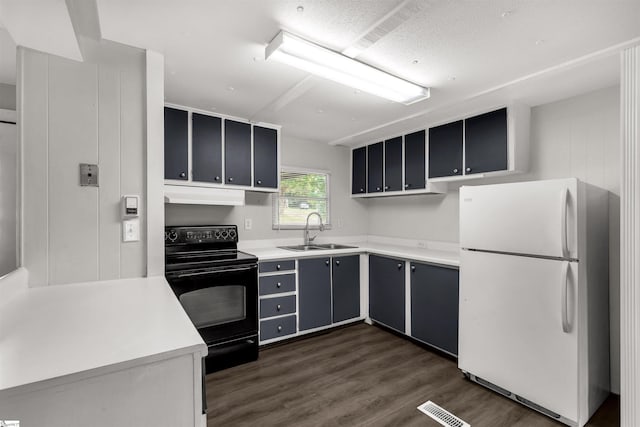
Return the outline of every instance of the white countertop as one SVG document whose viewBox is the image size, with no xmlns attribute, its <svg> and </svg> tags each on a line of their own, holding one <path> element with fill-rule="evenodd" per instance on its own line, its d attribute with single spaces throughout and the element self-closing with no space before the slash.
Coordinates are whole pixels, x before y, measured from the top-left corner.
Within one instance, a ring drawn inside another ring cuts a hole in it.
<svg viewBox="0 0 640 427">
<path fill-rule="evenodd" d="M 254 242 L 247 242 L 241 249 L 254 255 L 261 261 L 292 258 L 315 257 L 364 253 L 374 254 L 456 267 L 460 264 L 459 250 L 456 244 L 435 242 L 420 242 L 425 247 L 417 247 L 418 242 L 407 240 L 370 237 L 366 240 L 358 241 L 350 241 L 344 238 L 335 238 L 330 242 L 356 246 L 356 248 L 346 249 L 299 251 L 283 249 L 276 246 L 297 244 L 283 241 L 269 244 Z"/>
<path fill-rule="evenodd" d="M 0 309 L 0 396 L 19 387 L 48 380 L 71 381 L 82 375 L 89 376 L 189 353 L 207 354 L 206 346 L 164 278 L 158 277 L 129 279 L 27 288 L 13 295 Z"/>
</svg>

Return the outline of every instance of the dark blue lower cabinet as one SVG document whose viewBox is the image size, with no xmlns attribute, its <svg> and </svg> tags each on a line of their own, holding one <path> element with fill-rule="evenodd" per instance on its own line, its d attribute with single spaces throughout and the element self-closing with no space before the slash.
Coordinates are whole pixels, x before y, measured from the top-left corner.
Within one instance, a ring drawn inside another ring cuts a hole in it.
<svg viewBox="0 0 640 427">
<path fill-rule="evenodd" d="M 331 298 L 331 258 L 325 258 L 299 259 L 298 264 L 299 269 L 298 273 L 299 287 L 298 291 L 299 303 L 299 330 L 301 331 L 330 325 L 332 323 L 331 310 L 332 299 Z"/>
<path fill-rule="evenodd" d="M 360 284 L 359 255 L 353 255 L 349 256 L 337 257 L 332 258 L 333 298 L 333 322 L 335 323 L 359 317 L 360 315 Z"/>
<path fill-rule="evenodd" d="M 458 355 L 458 318 L 459 296 L 459 271 L 455 269 L 421 263 L 411 262 L 411 336 L 421 341 L 436 347 L 454 355 Z"/>
<path fill-rule="evenodd" d="M 296 316 L 294 315 L 267 320 L 260 321 L 260 341 L 264 341 L 288 335 L 296 334 Z"/>
<path fill-rule="evenodd" d="M 401 332 L 405 332 L 405 261 L 399 259 L 370 255 L 369 258 L 369 314 L 371 319 L 384 325 Z"/>
</svg>

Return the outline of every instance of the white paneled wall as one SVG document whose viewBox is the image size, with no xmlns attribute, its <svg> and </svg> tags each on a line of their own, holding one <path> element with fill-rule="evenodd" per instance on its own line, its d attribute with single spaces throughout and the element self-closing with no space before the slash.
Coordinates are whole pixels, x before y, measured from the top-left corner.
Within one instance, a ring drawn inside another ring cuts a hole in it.
<svg viewBox="0 0 640 427">
<path fill-rule="evenodd" d="M 142 276 L 146 275 L 145 154 L 145 57 L 143 51 L 104 41 L 83 40 L 86 61 L 82 63 L 22 48 L 18 52 L 18 100 L 20 135 L 24 159 L 22 168 L 23 186 L 23 265 L 30 271 L 30 286 Z M 124 193 L 141 195 L 141 241 L 121 243 L 120 198 Z M 99 165 L 99 187 L 80 187 L 79 182 L 79 163 L 95 163 Z"/>
<path fill-rule="evenodd" d="M 620 306 L 619 302 L 620 264 L 620 208 L 619 90 L 617 86 L 556 102 L 532 108 L 531 124 L 530 173 L 508 177 L 469 181 L 465 185 L 478 185 L 505 182 L 574 177 L 610 191 L 609 209 L 610 225 L 610 306 L 612 390 L 619 394 L 620 388 L 619 350 L 620 346 Z M 449 193 L 444 196 L 423 196 L 371 199 L 369 203 L 369 233 L 387 236 L 425 240 L 459 241 L 459 212 L 458 191 L 459 185 L 449 184 Z"/>
<path fill-rule="evenodd" d="M 639 263 L 640 239 L 638 232 L 640 221 L 639 199 L 640 177 L 638 171 L 640 161 L 640 46 L 636 46 L 621 52 L 621 117 L 622 183 L 621 187 L 622 205 L 622 226 L 621 230 L 622 250 L 621 268 L 622 276 L 621 297 L 622 309 L 622 338 L 621 359 L 623 374 L 621 388 L 621 426 L 626 427 L 637 426 L 640 422 L 640 349 L 638 345 L 640 326 L 640 267 Z"/>
</svg>

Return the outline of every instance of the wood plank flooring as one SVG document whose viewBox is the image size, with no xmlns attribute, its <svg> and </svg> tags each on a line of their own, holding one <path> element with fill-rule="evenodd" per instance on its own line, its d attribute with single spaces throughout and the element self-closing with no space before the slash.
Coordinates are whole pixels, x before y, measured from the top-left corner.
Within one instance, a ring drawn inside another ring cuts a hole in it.
<svg viewBox="0 0 640 427">
<path fill-rule="evenodd" d="M 471 382 L 463 377 L 454 360 L 375 326 L 360 323 L 324 334 L 261 350 L 259 361 L 207 375 L 208 426 L 415 426 L 442 427 L 415 408 L 430 399 L 475 427 L 519 426 L 524 427 L 557 427 L 562 425 L 540 414 Z M 588 425 L 595 427 L 619 426 L 619 400 L 612 395 L 594 416 Z"/>
</svg>

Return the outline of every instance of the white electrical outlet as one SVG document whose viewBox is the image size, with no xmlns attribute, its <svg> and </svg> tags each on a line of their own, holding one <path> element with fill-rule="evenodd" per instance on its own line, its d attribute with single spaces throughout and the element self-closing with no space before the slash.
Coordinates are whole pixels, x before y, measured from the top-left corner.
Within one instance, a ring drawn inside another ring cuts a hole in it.
<svg viewBox="0 0 640 427">
<path fill-rule="evenodd" d="M 244 222 L 244 226 L 245 230 L 251 230 L 252 228 L 252 219 L 250 218 L 245 218 Z"/>
</svg>

